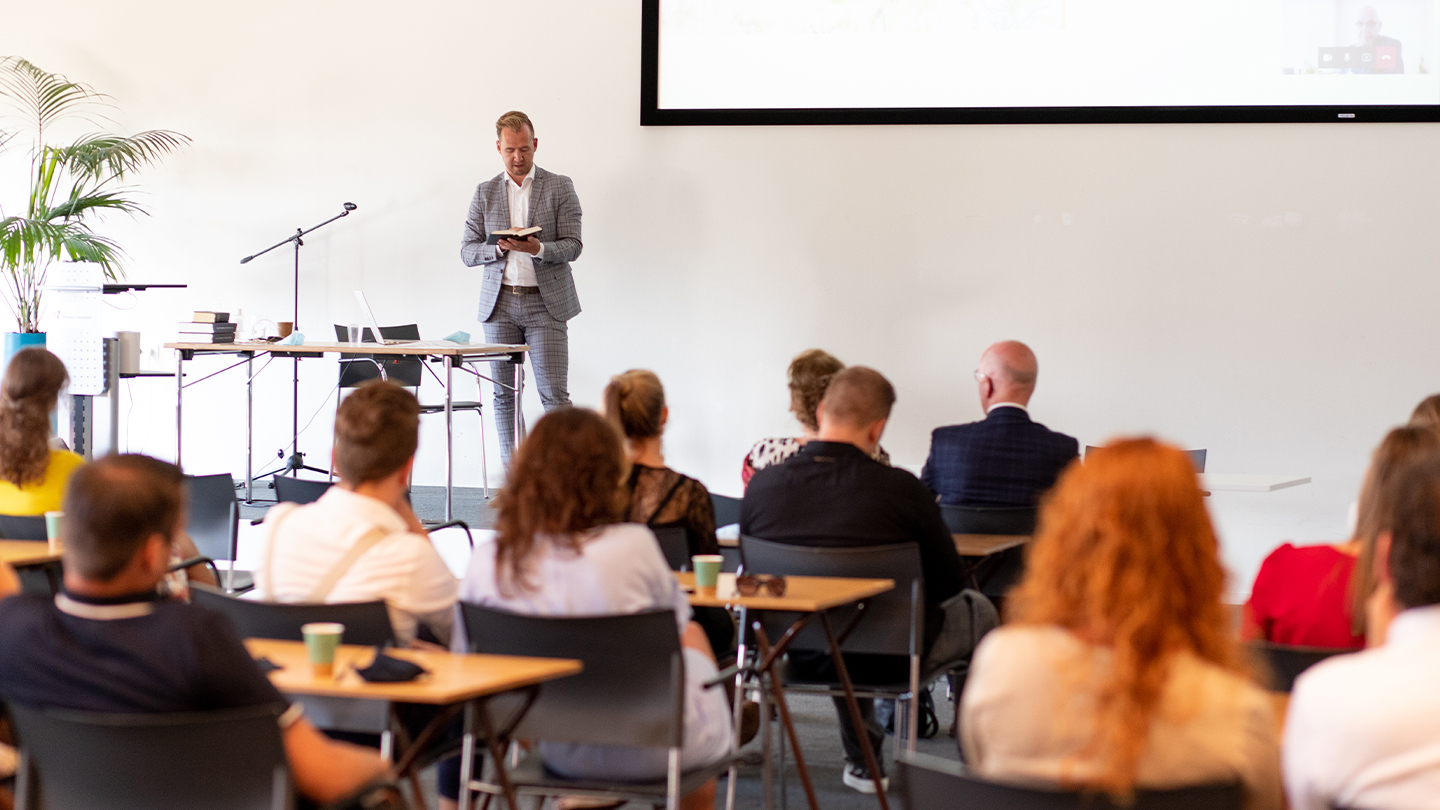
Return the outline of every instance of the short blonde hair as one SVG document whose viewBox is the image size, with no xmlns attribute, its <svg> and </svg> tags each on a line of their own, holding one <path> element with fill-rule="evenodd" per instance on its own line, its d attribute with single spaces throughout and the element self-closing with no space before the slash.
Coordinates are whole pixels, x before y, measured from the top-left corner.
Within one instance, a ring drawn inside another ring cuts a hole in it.
<svg viewBox="0 0 1440 810">
<path fill-rule="evenodd" d="M 530 118 L 524 113 L 520 111 L 509 111 L 496 120 L 496 129 L 497 139 L 499 139 L 503 130 L 507 129 L 517 132 L 523 132 L 523 127 L 528 127 L 532 138 L 535 134 L 535 128 Z"/>
</svg>

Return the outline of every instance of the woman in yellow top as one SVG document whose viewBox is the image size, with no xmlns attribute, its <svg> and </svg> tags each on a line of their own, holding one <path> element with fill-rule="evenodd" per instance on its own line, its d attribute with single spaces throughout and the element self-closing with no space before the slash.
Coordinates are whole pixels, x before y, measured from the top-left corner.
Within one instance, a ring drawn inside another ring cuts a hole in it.
<svg viewBox="0 0 1440 810">
<path fill-rule="evenodd" d="M 51 449 L 51 415 L 57 406 L 59 392 L 68 382 L 68 373 L 62 361 L 44 348 L 30 347 L 17 352 L 11 360 L 0 383 L 0 515 L 39 515 L 59 509 L 69 475 L 84 462 L 82 457 L 67 450 Z"/>
</svg>

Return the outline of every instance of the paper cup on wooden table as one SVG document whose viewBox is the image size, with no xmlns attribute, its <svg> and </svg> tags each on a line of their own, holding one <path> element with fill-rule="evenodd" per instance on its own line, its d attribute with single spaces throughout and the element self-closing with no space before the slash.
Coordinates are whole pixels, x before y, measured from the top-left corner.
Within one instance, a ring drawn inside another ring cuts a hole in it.
<svg viewBox="0 0 1440 810">
<path fill-rule="evenodd" d="M 313 673 L 317 677 L 332 677 L 334 672 L 334 663 L 337 649 L 341 641 L 345 627 L 342 623 L 324 622 L 305 623 L 301 628 Z"/>
<path fill-rule="evenodd" d="M 54 554 L 63 553 L 62 531 L 64 511 L 47 511 L 45 515 L 45 519 L 49 553 Z"/>
<path fill-rule="evenodd" d="M 714 590 L 717 585 L 721 566 L 724 558 L 720 555 L 694 555 L 691 560 L 695 576 L 695 584 L 698 589 Z"/>
</svg>

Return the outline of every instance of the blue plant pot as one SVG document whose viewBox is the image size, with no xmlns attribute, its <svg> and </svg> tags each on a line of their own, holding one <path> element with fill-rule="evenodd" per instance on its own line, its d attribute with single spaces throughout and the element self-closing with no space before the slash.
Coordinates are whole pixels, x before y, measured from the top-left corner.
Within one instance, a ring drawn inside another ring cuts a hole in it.
<svg viewBox="0 0 1440 810">
<path fill-rule="evenodd" d="M 46 333 L 22 333 L 8 332 L 4 334 L 3 355 L 3 360 L 0 360 L 0 374 L 4 368 L 8 368 L 8 364 L 13 356 L 22 349 L 32 346 L 44 347 L 46 343 Z"/>
</svg>

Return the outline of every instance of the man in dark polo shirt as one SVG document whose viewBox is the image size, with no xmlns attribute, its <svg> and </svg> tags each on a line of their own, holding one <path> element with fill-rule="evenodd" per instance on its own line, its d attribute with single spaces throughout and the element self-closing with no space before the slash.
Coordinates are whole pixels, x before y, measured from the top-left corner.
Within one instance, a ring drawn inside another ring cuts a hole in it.
<svg viewBox="0 0 1440 810">
<path fill-rule="evenodd" d="M 926 605 L 926 654 L 944 637 L 947 651 L 954 648 L 955 635 L 975 638 L 988 627 L 975 627 L 967 614 L 953 618 L 947 626 L 947 606 L 963 590 L 964 571 L 951 535 L 929 490 L 911 472 L 877 463 L 871 457 L 882 436 L 895 398 L 894 388 L 880 373 L 855 365 L 836 374 L 817 410 L 819 435 L 782 464 L 756 472 L 742 502 L 740 527 L 743 534 L 776 542 L 828 547 L 867 546 L 914 542 L 919 549 Z M 908 660 L 902 656 L 846 655 L 847 669 L 857 683 L 885 684 L 903 682 L 908 678 Z M 863 752 L 843 700 L 835 700 L 847 762 L 843 781 L 860 792 L 873 792 L 876 786 L 864 766 Z M 803 677 L 834 678 L 829 655 L 791 654 L 791 664 Z M 877 759 L 884 732 L 873 722 L 871 702 L 861 701 L 861 709 Z"/>
<path fill-rule="evenodd" d="M 23 705 L 105 713 L 162 713 L 210 710 L 287 702 L 256 666 L 225 617 L 206 609 L 158 596 L 157 589 L 170 563 L 173 543 L 185 524 L 182 476 L 178 467 L 140 455 L 107 456 L 74 472 L 64 500 L 64 589 L 52 598 L 36 595 L 12 596 L 0 602 L 0 699 Z M 280 716 L 283 742 L 299 792 L 313 801 L 330 802 L 347 796 L 385 771 L 385 765 L 373 751 L 329 740 L 304 718 L 297 704 Z"/>
</svg>

